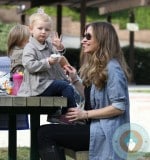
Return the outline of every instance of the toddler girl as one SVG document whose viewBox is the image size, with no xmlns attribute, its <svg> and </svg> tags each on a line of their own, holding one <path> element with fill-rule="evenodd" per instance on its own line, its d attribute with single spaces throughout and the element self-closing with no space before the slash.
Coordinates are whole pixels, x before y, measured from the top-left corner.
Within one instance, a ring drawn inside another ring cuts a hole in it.
<svg viewBox="0 0 150 160">
<path fill-rule="evenodd" d="M 54 56 L 51 55 L 56 54 L 63 55 L 64 51 L 65 50 L 60 38 L 56 34 L 55 36 L 52 41 L 52 42 L 47 39 L 50 37 L 52 27 L 52 23 L 51 19 L 48 15 L 43 12 L 39 12 L 41 13 L 35 13 L 30 16 L 29 21 L 29 27 L 31 35 L 29 42 L 25 47 L 23 52 L 23 56 L 22 60 L 24 68 L 25 68 L 24 73 L 24 78 L 19 91 L 18 94 L 20 96 L 62 96 L 67 98 L 68 102 L 68 107 L 77 107 L 76 102 L 74 96 L 74 91 L 73 87 L 69 84 L 68 80 L 60 64 L 59 63 L 60 57 Z M 67 110 L 68 109 L 64 109 L 62 114 L 65 114 Z"/>
</svg>

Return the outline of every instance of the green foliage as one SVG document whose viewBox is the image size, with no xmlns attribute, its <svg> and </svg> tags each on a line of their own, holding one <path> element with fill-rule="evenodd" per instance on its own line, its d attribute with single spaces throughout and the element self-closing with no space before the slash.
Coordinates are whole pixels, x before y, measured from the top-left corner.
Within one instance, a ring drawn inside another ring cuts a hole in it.
<svg viewBox="0 0 150 160">
<path fill-rule="evenodd" d="M 145 6 L 143 7 L 138 7 L 133 9 L 135 16 L 135 23 L 138 23 L 140 29 L 150 29 L 150 11 L 150 7 L 149 6 Z M 127 10 L 120 11 L 112 13 L 111 14 L 112 19 L 112 23 L 116 23 L 119 24 L 121 29 L 126 29 L 126 25 L 129 21 L 129 16 L 131 9 L 127 9 Z M 108 14 L 104 15 L 100 15 L 99 13 L 99 9 L 97 8 L 90 8 L 90 7 L 86 9 L 86 20 L 87 22 L 98 21 L 106 21 L 107 19 Z M 62 15 L 67 17 L 67 16 L 72 18 L 72 20 L 76 21 L 80 21 L 80 9 L 64 7 L 62 9 Z M 45 12 L 51 16 L 56 16 L 57 14 L 57 8 L 53 6 L 48 6 L 50 7 L 44 6 L 42 6 Z M 37 6 L 36 8 L 33 8 L 27 11 L 27 14 L 31 14 L 37 12 L 37 8 L 38 10 Z"/>
<path fill-rule="evenodd" d="M 121 11 L 115 12 L 111 14 L 112 19 L 112 23 L 116 23 L 119 24 L 120 28 L 122 29 L 126 29 L 126 24 L 129 23 L 129 15 L 132 10 L 133 10 L 135 17 L 135 24 L 136 22 L 139 26 L 139 29 L 150 29 L 150 22 L 149 24 L 150 18 L 150 8 L 149 6 L 145 6 L 143 7 L 138 7 L 131 10 L 132 9 L 129 9 Z"/>
<path fill-rule="evenodd" d="M 44 12 L 51 16 L 56 16 L 57 12 L 56 14 L 56 7 L 47 7 L 43 6 L 40 8 L 44 9 Z M 38 7 L 33 7 L 35 8 L 32 8 L 26 11 L 26 14 L 29 15 L 30 15 L 37 12 L 38 11 Z"/>
<path fill-rule="evenodd" d="M 79 61 L 80 57 L 80 49 L 67 48 L 66 51 L 66 53 L 64 54 L 67 59 L 68 59 L 69 63 L 77 69 L 79 69 L 79 63 L 80 59 Z"/>
<path fill-rule="evenodd" d="M 150 7 L 148 6 L 144 6 L 146 7 L 140 7 L 135 10 L 135 15 L 136 15 L 135 19 L 138 24 L 139 24 L 139 28 L 142 29 L 150 29 L 150 22 L 149 24 L 150 20 L 150 15 L 149 17 L 150 13 Z"/>
<path fill-rule="evenodd" d="M 140 48 L 135 48 L 134 51 L 135 58 L 134 59 L 134 73 L 133 78 L 134 76 L 134 82 L 137 84 L 142 84 L 149 85 L 150 83 L 150 72 L 149 67 L 150 69 L 150 62 L 149 64 L 150 58 L 150 49 Z M 130 48 L 128 47 L 123 47 L 123 49 L 127 62 L 129 62 L 129 58 Z"/>
<path fill-rule="evenodd" d="M 97 8 L 87 8 L 86 11 L 87 14 L 86 18 L 87 22 L 97 21 L 106 20 L 106 16 L 103 16 L 99 15 L 99 9 Z"/>
<path fill-rule="evenodd" d="M 6 24 L 0 23 L 0 51 L 2 52 L 6 52 L 7 50 L 7 39 L 8 33 L 10 29 L 14 24 Z"/>
<path fill-rule="evenodd" d="M 134 50 L 135 58 L 134 73 L 133 75 L 134 79 L 134 83 L 142 85 L 149 85 L 150 83 L 150 69 L 149 71 L 150 65 L 150 47 L 149 49 L 141 48 L 135 48 Z M 79 65 L 80 49 L 74 49 L 68 48 L 66 51 L 65 55 L 69 61 L 71 65 L 72 65 L 78 69 L 79 69 L 80 66 Z M 127 62 L 129 66 L 129 56 L 130 50 L 129 46 L 127 46 L 122 48 Z"/>
<path fill-rule="evenodd" d="M 150 69 L 149 71 L 150 65 L 149 63 L 150 59 L 150 49 L 147 49 L 135 48 L 135 63 L 134 78 L 136 83 L 139 84 L 150 84 L 150 77 L 147 75 L 150 75 Z M 146 7 L 142 7 L 134 8 L 135 18 L 135 22 L 138 23 L 140 29 L 150 29 L 150 11 L 149 6 L 144 6 Z M 7 36 L 10 29 L 14 24 L 2 24 L 0 21 L 0 55 L 7 52 Z M 126 27 L 126 23 L 130 22 L 129 21 L 129 17 L 130 9 L 122 11 L 116 12 L 111 14 L 112 19 L 112 23 L 116 23 L 120 25 L 120 28 L 125 29 Z M 94 8 L 87 8 L 86 11 L 86 17 L 87 22 L 96 21 L 106 21 L 106 19 L 108 15 L 102 15 L 104 16 L 99 15 L 99 13 L 98 9 Z M 79 57 L 80 49 L 67 49 L 65 56 L 67 57 L 71 64 L 77 68 L 79 68 Z M 64 7 L 62 9 L 63 13 L 61 14 L 64 16 L 68 16 L 72 18 L 72 20 L 79 21 L 80 21 L 80 9 Z M 45 7 L 47 6 L 42 6 L 45 12 L 51 16 L 56 16 L 57 14 L 57 8 L 53 6 Z M 127 61 L 129 58 L 129 47 L 124 47 L 126 48 L 123 48 Z M 37 12 L 38 7 L 30 9 L 25 13 L 29 15 L 33 13 Z M 3 7 L 5 6 L 0 6 Z"/>
<path fill-rule="evenodd" d="M 150 22 L 149 24 L 150 20 L 150 8 L 149 6 L 146 6 L 142 7 L 138 7 L 133 9 L 135 17 L 135 24 L 136 22 L 139 26 L 139 29 L 150 29 Z M 126 24 L 129 23 L 129 16 L 131 9 L 127 9 L 127 10 L 120 11 L 109 14 L 111 15 L 112 24 L 113 23 L 119 24 L 120 28 L 122 29 L 126 29 Z M 98 8 L 87 8 L 86 12 L 87 14 L 86 18 L 87 22 L 96 21 L 102 21 L 102 20 L 106 21 L 108 14 L 104 15 L 99 15 L 99 11 Z"/>
<path fill-rule="evenodd" d="M 80 14 L 78 10 L 74 8 L 63 7 L 62 12 L 62 16 L 66 17 L 70 17 L 73 19 L 71 20 L 79 21 Z M 52 16 L 56 16 L 57 14 L 57 8 L 56 7 L 48 6 L 50 7 L 44 6 L 43 6 L 40 8 L 44 9 L 45 13 L 46 13 L 52 17 Z M 38 7 L 34 7 L 36 8 L 33 8 L 27 11 L 26 13 L 29 15 L 33 14 L 31 13 L 36 13 L 38 9 Z"/>
</svg>

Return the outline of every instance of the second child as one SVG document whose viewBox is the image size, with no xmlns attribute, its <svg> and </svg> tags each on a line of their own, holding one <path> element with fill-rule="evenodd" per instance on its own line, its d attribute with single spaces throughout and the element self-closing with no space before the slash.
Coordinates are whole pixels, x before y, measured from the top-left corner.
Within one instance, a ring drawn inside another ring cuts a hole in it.
<svg viewBox="0 0 150 160">
<path fill-rule="evenodd" d="M 28 26 L 19 24 L 15 24 L 10 30 L 8 34 L 7 41 L 7 49 L 8 57 L 10 58 L 11 64 L 10 80 L 12 81 L 12 77 L 14 73 L 19 72 L 23 72 L 24 70 L 24 68 L 22 64 L 22 56 L 24 47 L 28 41 L 30 36 L 30 34 Z M 28 115 L 26 114 L 20 114 L 16 116 L 17 128 L 18 129 L 28 129 L 29 127 L 28 119 Z M 8 131 L 8 126 L 9 116 L 6 114 L 0 114 L 0 129 L 7 129 Z M 8 94 L 13 94 L 11 89 L 10 89 Z"/>
<path fill-rule="evenodd" d="M 24 47 L 29 40 L 30 34 L 28 26 L 19 24 L 18 24 L 11 28 L 11 30 L 9 32 L 8 36 L 8 40 L 7 44 L 8 48 L 8 56 L 10 57 L 11 63 L 11 71 L 12 73 L 19 72 L 23 72 L 24 70 L 24 68 L 22 64 L 22 59 L 23 51 Z"/>
</svg>

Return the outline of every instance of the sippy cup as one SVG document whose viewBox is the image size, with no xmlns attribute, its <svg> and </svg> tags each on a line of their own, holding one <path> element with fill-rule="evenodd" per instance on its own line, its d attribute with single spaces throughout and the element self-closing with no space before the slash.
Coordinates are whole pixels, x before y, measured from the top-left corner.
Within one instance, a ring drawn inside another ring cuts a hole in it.
<svg viewBox="0 0 150 160">
<path fill-rule="evenodd" d="M 23 79 L 23 74 L 21 73 L 14 73 L 13 76 L 13 89 L 12 93 L 13 95 L 17 95 L 17 93 L 19 89 Z"/>
</svg>

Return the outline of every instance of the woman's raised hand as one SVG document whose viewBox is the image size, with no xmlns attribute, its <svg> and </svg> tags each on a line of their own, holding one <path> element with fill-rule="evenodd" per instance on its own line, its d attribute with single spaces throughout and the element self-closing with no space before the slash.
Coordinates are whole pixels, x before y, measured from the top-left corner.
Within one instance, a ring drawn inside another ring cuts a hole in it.
<svg viewBox="0 0 150 160">
<path fill-rule="evenodd" d="M 72 80 L 74 80 L 77 76 L 77 72 L 75 68 L 70 65 L 66 65 L 62 68 L 64 68 L 64 71 L 65 69 L 68 75 L 69 75 Z"/>
</svg>

